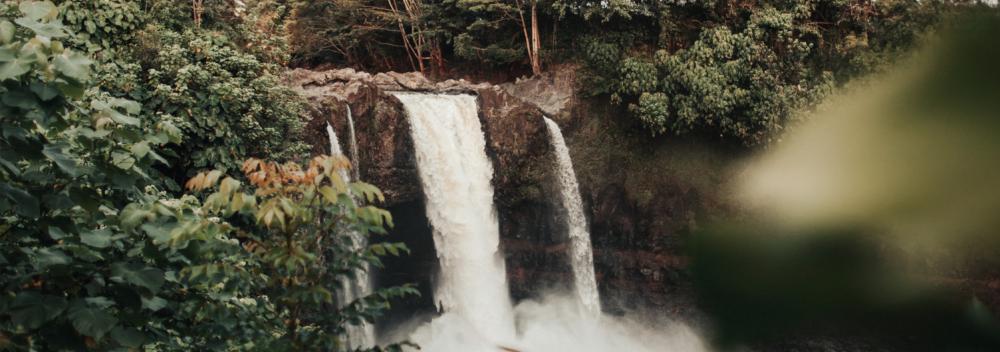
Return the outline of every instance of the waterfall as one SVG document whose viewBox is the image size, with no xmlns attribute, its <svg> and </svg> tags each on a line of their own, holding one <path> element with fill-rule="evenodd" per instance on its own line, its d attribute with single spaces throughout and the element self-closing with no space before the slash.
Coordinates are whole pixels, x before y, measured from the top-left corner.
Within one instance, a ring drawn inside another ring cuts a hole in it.
<svg viewBox="0 0 1000 352">
<path fill-rule="evenodd" d="M 560 190 L 560 200 L 565 212 L 565 218 L 570 244 L 570 251 L 569 255 L 574 276 L 576 295 L 584 309 L 590 314 L 599 315 L 601 310 L 594 270 L 592 246 L 578 185 L 570 156 L 559 126 L 547 116 L 544 120 L 548 129 L 551 143 L 554 149 L 557 165 L 557 180 Z"/>
<path fill-rule="evenodd" d="M 331 124 L 327 121 L 326 127 L 328 135 L 330 148 L 330 155 L 344 157 L 337 135 L 334 129 Z M 346 170 L 340 170 L 339 172 L 341 179 L 345 182 L 350 182 L 350 176 Z"/>
<path fill-rule="evenodd" d="M 546 119 L 556 157 L 561 200 L 565 210 L 576 290 L 571 295 L 547 294 L 539 299 L 528 299 L 513 307 L 508 290 L 503 257 L 499 250 L 499 226 L 493 201 L 492 166 L 485 153 L 486 143 L 479 118 L 476 98 L 468 95 L 400 93 L 393 93 L 403 104 L 408 116 L 419 175 L 426 201 L 426 215 L 433 229 L 433 238 L 440 265 L 440 272 L 435 282 L 434 299 L 442 313 L 425 323 L 420 317 L 413 317 L 414 326 L 405 339 L 420 345 L 421 350 L 440 352 L 557 351 L 601 352 L 612 351 L 652 352 L 657 351 L 706 351 L 697 336 L 683 324 L 641 322 L 622 317 L 611 317 L 602 315 L 594 276 L 592 251 L 578 187 L 567 148 L 557 125 Z M 411 347 L 403 351 L 418 351 Z"/>
<path fill-rule="evenodd" d="M 346 115 L 348 123 L 348 127 L 350 143 L 350 159 L 352 163 L 352 173 L 353 179 L 358 180 L 360 179 L 360 168 L 358 151 L 357 140 L 355 132 L 355 126 L 351 108 L 349 104 L 345 104 L 346 108 Z"/>
<path fill-rule="evenodd" d="M 441 270 L 434 294 L 435 300 L 441 309 L 452 317 L 456 317 L 480 339 L 499 345 L 515 338 L 513 311 L 508 290 L 503 257 L 499 250 L 499 228 L 493 201 L 494 191 L 491 184 L 493 173 L 492 166 L 485 153 L 486 143 L 479 119 L 476 98 L 469 95 L 461 95 L 393 93 L 403 104 L 408 114 L 417 162 L 417 166 L 426 200 L 426 214 L 433 228 L 433 235 Z"/>
<path fill-rule="evenodd" d="M 340 282 L 343 288 L 338 296 L 342 305 L 367 296 L 373 292 L 373 286 L 370 277 L 368 264 L 356 272 L 353 279 Z M 364 322 L 361 326 L 352 325 L 347 328 L 347 340 L 348 348 L 352 350 L 360 348 L 375 346 L 375 336 L 374 325 Z M 327 122 L 327 130 L 330 147 L 330 155 L 344 157 L 337 135 L 331 124 Z M 354 249 L 359 250 L 367 245 L 367 238 L 359 233 L 352 231 L 349 235 Z M 340 176 L 345 183 L 350 182 L 351 178 L 345 170 L 339 170 Z M 353 140 L 353 127 L 351 133 Z M 348 117 L 350 113 L 348 109 Z"/>
</svg>

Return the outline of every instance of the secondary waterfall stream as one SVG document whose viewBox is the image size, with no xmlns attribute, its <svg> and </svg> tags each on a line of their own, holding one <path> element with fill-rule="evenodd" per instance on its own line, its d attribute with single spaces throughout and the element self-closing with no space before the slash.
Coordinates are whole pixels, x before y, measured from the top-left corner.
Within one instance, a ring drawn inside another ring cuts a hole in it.
<svg viewBox="0 0 1000 352">
<path fill-rule="evenodd" d="M 342 305 L 367 296 L 373 292 L 373 287 L 369 271 L 367 266 L 357 271 L 354 278 L 350 280 L 345 280 L 341 283 L 345 288 L 339 298 Z M 351 349 L 375 346 L 375 331 L 373 325 L 365 323 L 360 326 L 352 325 L 347 328 L 347 342 Z M 344 157 L 337 135 L 332 125 L 328 122 L 326 127 L 330 146 L 330 155 Z M 350 235 L 353 247 L 360 249 L 367 246 L 367 238 L 353 231 Z M 339 173 L 344 182 L 350 182 L 351 178 L 346 170 L 340 170 Z M 354 148 L 353 121 L 350 117 L 350 111 L 348 106 L 348 116 L 351 129 L 352 148 Z M 351 169 L 357 169 L 356 165 Z"/>
<path fill-rule="evenodd" d="M 514 336 L 513 311 L 508 291 L 504 262 L 499 249 L 499 228 L 493 201 L 494 192 L 491 182 L 493 175 L 492 165 L 485 153 L 485 138 L 481 129 L 476 98 L 469 95 L 438 95 L 395 93 L 396 97 L 402 102 L 409 116 L 418 169 L 426 201 L 426 214 L 433 228 L 434 243 L 442 270 L 433 295 L 439 308 L 465 321 L 483 339 L 497 343 L 512 340 Z"/>
<path fill-rule="evenodd" d="M 555 152 L 557 167 L 556 179 L 560 188 L 560 200 L 565 213 L 568 235 L 570 242 L 570 251 L 569 255 L 574 276 L 574 283 L 575 292 L 583 308 L 590 314 L 599 315 L 601 311 L 599 295 L 594 270 L 592 245 L 577 181 L 568 149 L 559 127 L 552 119 L 544 118 L 550 136 L 550 140 Z"/>
<path fill-rule="evenodd" d="M 360 179 L 360 168 L 357 141 L 355 130 L 355 125 L 351 108 L 349 104 L 345 104 L 346 108 L 346 116 L 348 124 L 348 129 L 350 142 L 349 147 L 350 157 L 352 164 L 352 173 L 353 179 L 358 180 Z"/>
</svg>

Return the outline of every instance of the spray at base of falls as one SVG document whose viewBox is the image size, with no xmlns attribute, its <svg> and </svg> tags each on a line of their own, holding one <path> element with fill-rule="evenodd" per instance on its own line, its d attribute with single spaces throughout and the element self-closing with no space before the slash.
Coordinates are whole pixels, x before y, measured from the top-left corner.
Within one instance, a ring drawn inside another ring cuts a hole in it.
<svg viewBox="0 0 1000 352">
<path fill-rule="evenodd" d="M 493 203 L 492 166 L 485 153 L 486 141 L 480 125 L 476 98 L 469 95 L 437 95 L 394 93 L 408 112 L 419 173 L 426 201 L 427 216 L 433 228 L 433 235 L 441 270 L 434 294 L 434 299 L 442 310 L 464 321 L 480 340 L 499 344 L 514 339 L 513 311 L 509 295 L 503 258 L 499 250 L 499 227 Z"/>
<path fill-rule="evenodd" d="M 560 158 L 560 179 L 572 240 L 584 245 L 573 245 L 574 267 L 587 266 L 575 271 L 580 292 L 564 296 L 547 296 L 543 301 L 526 301 L 512 308 L 508 290 L 504 262 L 499 249 L 499 228 L 493 201 L 492 166 L 485 153 L 486 143 L 479 119 L 476 98 L 468 95 L 441 95 L 406 93 L 393 93 L 403 104 L 408 114 L 417 161 L 417 166 L 426 200 L 426 212 L 433 231 L 441 272 L 436 284 L 434 298 L 444 313 L 421 325 L 409 324 L 396 334 L 384 334 L 385 342 L 411 341 L 419 345 L 423 351 L 448 352 L 555 351 L 602 352 L 705 351 L 698 336 L 681 324 L 659 324 L 601 316 L 592 266 L 593 260 L 578 188 L 566 148 L 557 127 L 551 132 Z"/>
<path fill-rule="evenodd" d="M 557 179 L 560 189 L 561 204 L 564 208 L 570 245 L 570 251 L 569 255 L 574 275 L 575 290 L 581 305 L 587 313 L 596 315 L 601 313 L 600 300 L 594 270 L 592 245 L 577 181 L 568 149 L 565 142 L 559 126 L 549 118 L 543 117 L 549 133 L 551 143 L 554 149 L 558 168 Z"/>
<path fill-rule="evenodd" d="M 547 295 L 538 300 L 521 301 L 514 309 L 518 334 L 517 339 L 500 346 L 480 338 L 462 318 L 449 313 L 436 317 L 430 322 L 419 326 L 403 337 L 420 346 L 420 351 L 449 352 L 550 352 L 557 351 L 590 352 L 701 352 L 708 351 L 696 332 L 684 324 L 665 320 L 655 321 L 597 315 L 593 315 L 581 310 L 577 299 L 571 295 Z M 409 352 L 418 352 L 414 348 L 405 350 Z"/>
<path fill-rule="evenodd" d="M 341 306 L 360 298 L 368 296 L 374 291 L 369 272 L 370 268 L 366 265 L 363 269 L 358 270 L 352 280 L 343 280 L 340 284 L 344 287 L 338 294 L 338 300 Z M 349 349 L 353 350 L 358 348 L 371 347 L 375 345 L 375 336 L 374 325 L 367 323 L 361 325 L 350 325 L 347 329 L 347 342 Z M 337 135 L 329 121 L 326 126 L 330 145 L 330 155 L 344 157 Z M 367 246 L 367 238 L 356 232 L 351 232 L 349 236 L 353 247 L 358 250 Z M 340 170 L 340 176 L 345 183 L 350 182 L 351 178 L 346 170 Z M 352 141 L 353 139 L 353 125 L 352 127 Z M 347 115 L 350 116 L 350 110 Z"/>
</svg>

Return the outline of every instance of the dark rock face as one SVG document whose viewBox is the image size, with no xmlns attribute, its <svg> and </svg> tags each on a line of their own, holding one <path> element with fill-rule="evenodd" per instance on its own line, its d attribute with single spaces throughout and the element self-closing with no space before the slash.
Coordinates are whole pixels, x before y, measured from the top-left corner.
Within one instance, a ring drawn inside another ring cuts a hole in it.
<svg viewBox="0 0 1000 352">
<path fill-rule="evenodd" d="M 506 257 L 508 280 L 512 296 L 516 300 L 527 298 L 568 283 L 572 276 L 565 254 L 566 250 L 562 229 L 556 223 L 556 206 L 550 202 L 555 198 L 550 193 L 556 191 L 551 181 L 552 150 L 542 113 L 537 107 L 527 104 L 496 87 L 477 90 L 481 119 L 487 142 L 487 154 L 491 159 L 494 170 L 495 205 L 497 209 L 502 247 Z"/>
<path fill-rule="evenodd" d="M 569 147 L 588 218 L 594 252 L 595 270 L 604 310 L 612 312 L 633 310 L 666 312 L 673 317 L 699 319 L 692 282 L 687 270 L 689 259 L 685 254 L 685 245 L 701 220 L 727 212 L 723 190 L 733 158 L 724 155 L 735 154 L 703 147 L 699 141 L 663 141 L 634 133 L 643 131 L 629 120 L 621 107 L 602 105 L 597 99 L 590 101 L 575 96 L 575 66 L 552 69 L 543 76 L 502 86 L 509 93 L 546 108 L 546 112 L 561 125 Z M 571 275 L 568 266 L 550 268 L 557 275 Z M 531 253 L 530 245 L 518 246 L 517 252 Z"/>
<path fill-rule="evenodd" d="M 315 153 L 329 153 L 326 125 L 329 121 L 336 131 L 345 153 L 349 153 L 349 132 L 345 109 L 350 106 L 353 116 L 359 153 L 352 162 L 359 168 L 361 180 L 376 185 L 385 193 L 387 200 L 382 206 L 388 208 L 395 214 L 413 214 L 410 208 L 419 207 L 423 212 L 423 199 L 407 115 L 401 103 L 388 92 L 400 90 L 450 94 L 472 94 L 478 97 L 480 118 L 494 172 L 495 202 L 500 223 L 501 245 L 506 256 L 512 296 L 516 298 L 526 298 L 544 288 L 565 284 L 572 276 L 564 256 L 565 246 L 554 218 L 557 214 L 548 194 L 554 190 L 550 185 L 552 159 L 548 136 L 541 110 L 512 96 L 497 86 L 452 80 L 434 83 L 417 74 L 382 73 L 373 75 L 346 69 L 321 72 L 295 69 L 285 79 L 309 98 L 313 116 L 307 126 L 306 138 Z M 391 237 L 408 242 L 428 243 L 405 236 L 420 236 L 431 242 L 429 227 L 425 218 L 406 216 L 407 220 L 394 230 Z M 382 276 L 398 281 L 400 275 L 408 276 L 421 285 L 427 297 L 431 297 L 429 283 L 432 270 L 422 272 L 388 273 Z M 413 302 L 414 311 L 434 311 L 427 302 Z M 426 255 L 421 254 L 415 260 L 421 263 L 426 262 Z"/>
</svg>

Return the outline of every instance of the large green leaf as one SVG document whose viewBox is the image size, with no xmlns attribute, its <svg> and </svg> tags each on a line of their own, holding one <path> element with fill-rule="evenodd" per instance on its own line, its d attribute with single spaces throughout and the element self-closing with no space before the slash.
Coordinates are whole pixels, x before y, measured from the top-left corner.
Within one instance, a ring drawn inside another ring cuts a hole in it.
<svg viewBox="0 0 1000 352">
<path fill-rule="evenodd" d="M 78 176 L 77 164 L 75 160 L 63 153 L 62 148 L 58 145 L 49 144 L 44 147 L 43 152 L 44 155 L 55 163 L 63 172 L 72 177 Z"/>
<path fill-rule="evenodd" d="M 87 231 L 81 233 L 81 242 L 89 246 L 97 248 L 104 248 L 108 247 L 111 243 L 111 239 L 112 233 L 109 229 L 99 229 L 95 230 Z"/>
<path fill-rule="evenodd" d="M 12 23 L 6 20 L 2 20 L 0 23 L 0 43 L 4 44 L 8 44 L 13 40 L 16 30 L 16 29 Z"/>
<path fill-rule="evenodd" d="M 61 297 L 49 295 L 44 295 L 33 292 L 22 292 L 17 295 L 12 304 L 10 314 L 11 320 L 15 325 L 22 326 L 28 329 L 35 329 L 40 327 L 45 323 L 57 317 L 66 309 L 67 303 L 65 299 Z"/>
<path fill-rule="evenodd" d="M 58 9 L 55 4 L 50 1 L 23 1 L 18 6 L 19 10 L 24 14 L 26 18 L 34 20 L 50 20 L 55 19 L 58 15 Z"/>
<path fill-rule="evenodd" d="M 136 348 L 141 346 L 145 340 L 145 336 L 140 331 L 131 328 L 115 327 L 111 332 L 112 338 L 123 346 L 128 347 Z"/>
<path fill-rule="evenodd" d="M 53 99 L 58 96 L 60 92 L 57 87 L 38 81 L 31 83 L 30 87 L 31 91 L 35 93 L 41 100 L 45 101 L 49 101 Z"/>
<path fill-rule="evenodd" d="M 131 169 L 134 165 L 136 161 L 131 155 L 127 153 L 117 152 L 112 152 L 112 163 L 119 168 L 125 170 Z"/>
<path fill-rule="evenodd" d="M 153 296 L 150 298 L 146 298 L 144 295 L 141 299 L 141 303 L 143 308 L 155 312 L 160 310 L 166 307 L 168 303 L 165 299 L 159 297 Z"/>
<path fill-rule="evenodd" d="M 103 309 L 87 307 L 81 305 L 70 310 L 68 317 L 76 330 L 81 334 L 92 337 L 99 340 L 107 333 L 113 329 L 118 320 L 112 315 Z"/>
<path fill-rule="evenodd" d="M 88 80 L 90 75 L 90 70 L 91 60 L 82 54 L 68 50 L 54 57 L 53 60 L 54 67 L 65 76 L 77 81 L 82 82 Z"/>
<path fill-rule="evenodd" d="M 31 30 L 38 36 L 52 38 L 59 38 L 67 36 L 63 26 L 59 23 L 42 22 L 28 18 L 20 18 L 15 20 L 15 23 Z"/>
<path fill-rule="evenodd" d="M 28 90 L 20 89 L 12 89 L 4 93 L 0 99 L 4 104 L 26 110 L 31 110 L 36 109 L 39 105 L 36 95 Z M 39 117 L 45 117 L 43 115 Z"/>
<path fill-rule="evenodd" d="M 37 218 L 40 214 L 40 203 L 36 197 L 21 189 L 13 187 L 5 183 L 0 183 L 0 196 L 4 196 L 10 199 L 17 205 L 13 210 L 18 214 L 30 218 Z"/>
<path fill-rule="evenodd" d="M 131 152 L 138 158 L 142 158 L 146 156 L 150 151 L 150 146 L 148 141 L 144 141 L 137 143 L 133 144 L 131 148 Z"/>
<path fill-rule="evenodd" d="M 146 288 L 153 292 L 158 292 L 165 282 L 163 271 L 157 268 L 147 267 L 140 264 L 132 263 L 116 263 L 111 265 L 112 276 L 112 280 L 120 282 L 126 282 L 138 286 Z"/>
<path fill-rule="evenodd" d="M 17 59 L 14 59 L 0 64 L 0 81 L 14 79 L 18 79 L 22 75 L 28 72 L 31 68 L 31 64 Z"/>
<path fill-rule="evenodd" d="M 36 269 L 41 270 L 54 265 L 67 265 L 72 262 L 71 258 L 61 251 L 56 249 L 47 248 L 43 248 L 34 252 Z"/>
</svg>

